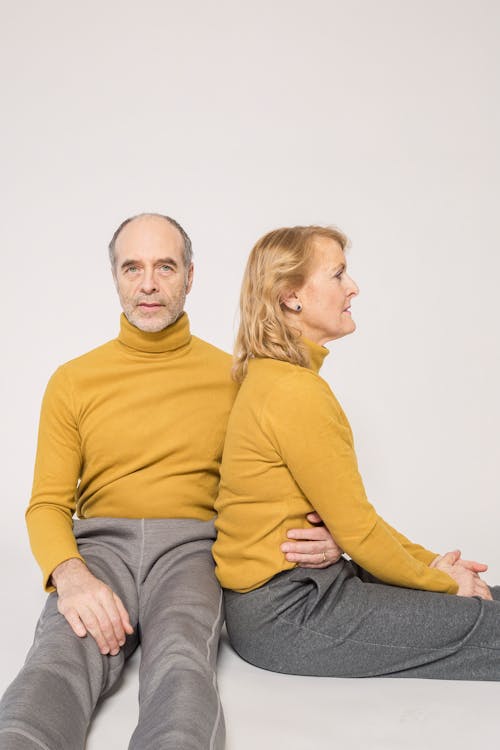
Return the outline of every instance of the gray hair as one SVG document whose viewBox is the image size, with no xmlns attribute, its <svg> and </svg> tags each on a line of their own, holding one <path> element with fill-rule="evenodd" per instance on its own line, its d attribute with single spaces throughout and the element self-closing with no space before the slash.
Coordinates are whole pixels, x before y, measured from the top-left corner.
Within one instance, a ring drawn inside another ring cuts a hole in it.
<svg viewBox="0 0 500 750">
<path fill-rule="evenodd" d="M 151 216 L 161 218 L 165 220 L 179 231 L 183 241 L 183 259 L 186 272 L 191 266 L 193 256 L 192 245 L 191 241 L 187 233 L 179 223 L 169 216 L 157 213 L 141 213 L 128 218 L 121 223 L 114 233 L 108 247 L 110 260 L 112 266 L 114 269 L 115 261 L 115 246 L 119 235 L 126 225 L 138 218 L 145 216 Z"/>
</svg>

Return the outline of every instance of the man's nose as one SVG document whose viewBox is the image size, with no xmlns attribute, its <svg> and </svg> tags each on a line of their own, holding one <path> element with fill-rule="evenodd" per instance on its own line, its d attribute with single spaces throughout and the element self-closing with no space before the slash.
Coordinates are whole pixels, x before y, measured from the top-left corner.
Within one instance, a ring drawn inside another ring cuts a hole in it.
<svg viewBox="0 0 500 750">
<path fill-rule="evenodd" d="M 144 293 L 150 294 L 158 291 L 158 286 L 155 277 L 154 272 L 152 271 L 145 270 L 142 280 L 141 288 Z"/>
</svg>

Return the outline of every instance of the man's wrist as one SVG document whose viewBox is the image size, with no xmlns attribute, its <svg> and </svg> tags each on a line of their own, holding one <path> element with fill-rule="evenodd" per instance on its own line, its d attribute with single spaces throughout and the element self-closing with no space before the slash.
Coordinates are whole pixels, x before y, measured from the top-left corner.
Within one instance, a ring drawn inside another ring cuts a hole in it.
<svg viewBox="0 0 500 750">
<path fill-rule="evenodd" d="M 50 579 L 52 584 L 56 589 L 66 575 L 71 574 L 86 567 L 85 563 L 79 558 L 70 558 L 58 564 L 52 572 Z"/>
</svg>

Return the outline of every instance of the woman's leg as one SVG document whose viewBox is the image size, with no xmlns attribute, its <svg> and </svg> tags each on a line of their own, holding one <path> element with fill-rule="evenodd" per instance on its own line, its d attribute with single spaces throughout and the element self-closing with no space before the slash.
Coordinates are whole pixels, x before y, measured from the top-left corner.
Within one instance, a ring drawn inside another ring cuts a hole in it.
<svg viewBox="0 0 500 750">
<path fill-rule="evenodd" d="M 364 572 L 353 563 L 342 561 L 330 569 L 322 570 L 296 569 L 278 576 L 263 587 L 248 594 L 226 593 L 226 617 L 228 632 L 235 649 L 249 662 L 274 671 L 297 674 L 348 677 L 387 676 L 482 680 L 500 680 L 500 602 L 406 589 L 363 580 Z M 493 589 L 494 598 L 500 597 L 500 589 Z"/>
</svg>

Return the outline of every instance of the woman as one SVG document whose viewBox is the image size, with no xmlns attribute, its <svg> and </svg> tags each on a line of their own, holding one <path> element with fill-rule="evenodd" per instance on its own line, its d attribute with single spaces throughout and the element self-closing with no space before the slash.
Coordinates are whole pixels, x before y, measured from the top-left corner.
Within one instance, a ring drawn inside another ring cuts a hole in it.
<svg viewBox="0 0 500 750">
<path fill-rule="evenodd" d="M 409 540 L 384 521 L 367 500 L 357 465 L 350 427 L 340 405 L 318 371 L 327 352 L 323 344 L 355 331 L 350 306 L 359 289 L 347 273 L 344 252 L 348 239 L 338 230 L 312 226 L 280 229 L 267 234 L 253 247 L 243 281 L 234 373 L 241 386 L 228 424 L 217 510 L 218 537 L 213 549 L 219 580 L 225 590 L 227 630 L 233 646 L 244 659 L 260 667 L 286 673 L 331 676 L 391 676 L 496 680 L 500 678 L 500 587 L 489 589 L 479 575 L 487 566 L 461 559 L 457 551 L 440 556 Z M 341 548 L 350 556 L 325 569 L 300 569 L 280 555 L 277 542 L 314 507 Z"/>
</svg>

